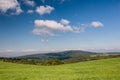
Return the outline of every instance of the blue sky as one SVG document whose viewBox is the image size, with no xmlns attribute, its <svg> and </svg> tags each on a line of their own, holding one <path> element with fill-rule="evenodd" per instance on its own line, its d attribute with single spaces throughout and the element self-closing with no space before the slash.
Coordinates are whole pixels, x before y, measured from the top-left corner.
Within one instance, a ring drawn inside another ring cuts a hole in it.
<svg viewBox="0 0 120 80">
<path fill-rule="evenodd" d="M 0 0 L 0 56 L 3 55 L 7 55 L 7 53 L 18 53 L 23 52 L 20 54 L 16 54 L 18 55 L 22 55 L 28 52 L 28 53 L 41 52 L 57 51 L 70 50 L 76 50 L 99 51 L 120 51 L 120 0 Z M 10 54 L 8 55 L 12 55 L 14 54 Z"/>
</svg>

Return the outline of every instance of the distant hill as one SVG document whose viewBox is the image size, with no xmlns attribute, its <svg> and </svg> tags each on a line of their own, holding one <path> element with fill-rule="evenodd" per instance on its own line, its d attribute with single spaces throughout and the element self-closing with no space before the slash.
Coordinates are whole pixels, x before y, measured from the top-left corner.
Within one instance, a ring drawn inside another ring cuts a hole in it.
<svg viewBox="0 0 120 80">
<path fill-rule="evenodd" d="M 0 60 L 2 61 L 9 62 L 13 62 L 27 64 L 32 64 L 36 65 L 34 64 L 39 65 L 37 64 L 44 65 L 54 65 L 65 64 L 70 63 L 81 62 L 86 61 L 97 60 L 101 59 L 114 58 L 120 57 L 120 53 L 116 52 L 104 53 L 100 53 L 92 52 L 77 50 L 70 50 L 68 51 L 56 52 L 46 53 L 40 54 L 42 53 L 37 54 L 33 54 L 29 55 L 16 57 L 8 58 L 1 57 Z"/>
<path fill-rule="evenodd" d="M 53 59 L 62 60 L 75 62 L 80 61 L 81 58 L 84 58 L 82 60 L 86 59 L 85 60 L 89 57 L 92 56 L 107 55 L 116 54 L 120 54 L 120 52 L 116 52 L 104 53 L 100 53 L 92 52 L 77 50 L 70 50 L 68 51 L 57 52 L 43 53 L 44 54 L 40 53 L 36 54 L 28 55 L 18 57 L 16 58 L 23 59 L 30 59 L 40 61 L 44 61 L 50 59 L 51 61 L 51 59 L 55 60 Z"/>
<path fill-rule="evenodd" d="M 56 52 L 47 53 L 41 54 L 42 53 L 38 54 L 35 54 L 23 56 L 18 57 L 16 58 L 27 59 L 42 60 L 53 59 L 63 60 L 67 60 L 73 58 L 84 56 L 88 56 L 97 55 L 104 54 L 102 53 L 98 53 L 85 51 L 77 50 L 70 50 L 70 51 Z"/>
</svg>

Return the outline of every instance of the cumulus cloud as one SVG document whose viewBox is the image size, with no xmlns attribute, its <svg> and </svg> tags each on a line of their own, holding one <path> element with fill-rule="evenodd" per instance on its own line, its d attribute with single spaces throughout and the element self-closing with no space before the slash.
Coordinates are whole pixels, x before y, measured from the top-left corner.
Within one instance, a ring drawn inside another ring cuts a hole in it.
<svg viewBox="0 0 120 80">
<path fill-rule="evenodd" d="M 68 25 L 70 22 L 69 21 L 65 19 L 61 19 L 60 23 L 64 25 Z"/>
<path fill-rule="evenodd" d="M 56 34 L 64 32 L 71 32 L 76 33 L 85 32 L 85 30 L 86 28 L 91 26 L 96 28 L 99 27 L 103 26 L 104 25 L 100 22 L 95 22 L 95 21 L 90 24 L 80 24 L 77 26 L 71 26 L 69 23 L 71 22 L 65 19 L 62 19 L 58 22 L 54 20 L 36 20 L 34 21 L 35 27 L 33 30 L 33 33 L 37 35 L 44 36 L 42 35 L 52 36 L 56 36 Z"/>
<path fill-rule="evenodd" d="M 45 35 L 54 36 L 57 34 L 55 33 L 62 32 L 80 32 L 80 28 L 78 27 L 74 27 L 70 26 L 68 22 L 70 21 L 63 19 L 62 20 L 68 21 L 67 24 L 67 25 L 60 22 L 62 21 L 58 22 L 53 20 L 36 20 L 34 21 L 35 27 L 35 29 L 33 31 L 34 34 L 39 35 Z"/>
<path fill-rule="evenodd" d="M 21 8 L 20 9 L 20 5 L 17 0 L 0 0 L 0 11 L 3 13 L 5 13 L 9 10 L 15 11 L 13 12 L 11 13 L 17 15 L 23 12 Z"/>
<path fill-rule="evenodd" d="M 96 28 L 99 27 L 103 27 L 104 25 L 99 21 L 93 21 L 91 24 L 91 26 Z"/>
<path fill-rule="evenodd" d="M 47 5 L 45 6 L 41 6 L 36 8 L 36 12 L 41 15 L 46 14 L 50 14 L 54 9 L 55 8 Z"/>
<path fill-rule="evenodd" d="M 36 27 L 41 28 L 46 28 L 54 30 L 65 31 L 72 31 L 72 30 L 71 26 L 68 25 L 66 26 L 60 23 L 53 20 L 35 20 L 35 23 Z"/>
<path fill-rule="evenodd" d="M 24 1 L 26 5 L 34 7 L 35 6 L 35 2 L 32 0 L 24 0 Z"/>
<path fill-rule="evenodd" d="M 31 14 L 35 11 L 31 10 L 28 10 L 27 13 L 29 14 Z"/>
</svg>

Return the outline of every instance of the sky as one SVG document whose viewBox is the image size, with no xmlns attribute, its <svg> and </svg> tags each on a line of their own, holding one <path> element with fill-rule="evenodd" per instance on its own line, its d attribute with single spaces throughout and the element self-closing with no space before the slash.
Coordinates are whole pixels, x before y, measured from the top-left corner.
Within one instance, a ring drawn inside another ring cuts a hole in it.
<svg viewBox="0 0 120 80">
<path fill-rule="evenodd" d="M 29 54 L 47 52 L 55 51 L 74 50 L 80 50 L 91 51 L 102 52 L 111 51 L 113 52 L 120 51 L 120 0 L 0 0 L 0 56 L 12 56 Z"/>
</svg>

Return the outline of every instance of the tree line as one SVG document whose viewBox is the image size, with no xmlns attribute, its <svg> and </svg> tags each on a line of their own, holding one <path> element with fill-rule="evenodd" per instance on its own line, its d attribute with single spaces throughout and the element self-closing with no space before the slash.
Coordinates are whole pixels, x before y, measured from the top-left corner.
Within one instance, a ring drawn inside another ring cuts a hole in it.
<svg viewBox="0 0 120 80">
<path fill-rule="evenodd" d="M 82 57 L 82 55 L 78 57 L 71 58 L 66 60 L 53 59 L 49 59 L 42 61 L 31 59 L 27 59 L 13 58 L 0 57 L 0 61 L 7 62 L 18 63 L 25 64 L 38 65 L 49 65 L 47 66 L 52 65 L 56 65 L 65 64 L 79 62 L 85 61 L 98 60 L 102 59 L 115 58 L 120 57 L 120 54 L 116 55 L 112 55 L 110 54 L 108 55 L 93 55 L 95 56 L 83 55 Z"/>
</svg>

